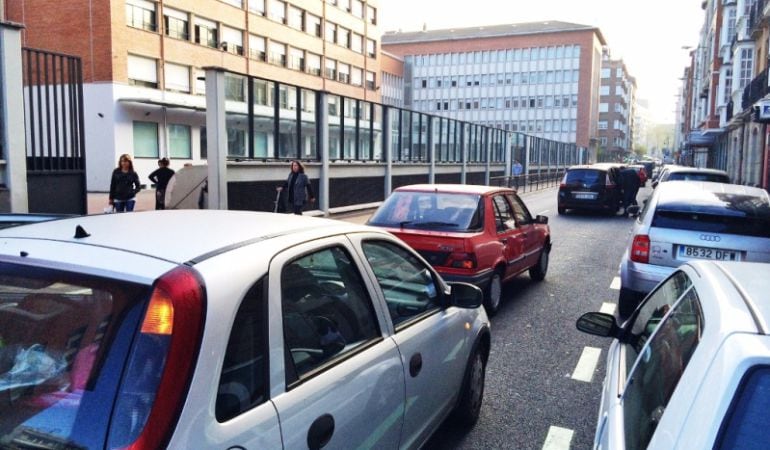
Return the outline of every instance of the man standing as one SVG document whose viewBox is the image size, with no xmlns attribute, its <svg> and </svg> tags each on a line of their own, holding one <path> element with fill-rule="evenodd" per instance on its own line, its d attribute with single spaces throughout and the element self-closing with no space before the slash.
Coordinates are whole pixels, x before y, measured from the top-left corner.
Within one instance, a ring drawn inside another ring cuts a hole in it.
<svg viewBox="0 0 770 450">
<path fill-rule="evenodd" d="M 512 172 L 514 179 L 514 185 L 517 189 L 519 187 L 519 183 L 520 175 L 521 177 L 523 171 L 523 167 L 522 165 L 518 160 L 514 160 L 512 168 Z"/>
<path fill-rule="evenodd" d="M 620 183 L 623 194 L 623 201 L 624 215 L 628 213 L 627 208 L 633 204 L 637 204 L 636 198 L 640 185 L 640 179 L 636 170 L 627 166 L 621 170 L 619 174 Z"/>
</svg>

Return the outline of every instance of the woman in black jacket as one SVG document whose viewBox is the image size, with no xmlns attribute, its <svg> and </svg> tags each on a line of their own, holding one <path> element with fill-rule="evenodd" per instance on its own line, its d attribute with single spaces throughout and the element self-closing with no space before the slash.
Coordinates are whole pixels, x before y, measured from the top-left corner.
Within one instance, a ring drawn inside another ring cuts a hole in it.
<svg viewBox="0 0 770 450">
<path fill-rule="evenodd" d="M 287 211 L 297 215 L 302 215 L 302 211 L 308 197 L 311 205 L 315 200 L 312 187 L 307 176 L 304 172 L 304 168 L 300 161 L 295 160 L 291 162 L 291 171 L 283 185 L 276 188 L 279 192 L 285 189 L 287 190 L 286 201 L 288 205 Z"/>
<path fill-rule="evenodd" d="M 127 153 L 120 156 L 118 167 L 113 171 L 111 180 L 109 198 L 109 204 L 114 207 L 115 212 L 130 212 L 134 210 L 135 202 L 135 196 L 141 189 L 138 175 L 134 170 L 131 158 Z"/>
</svg>

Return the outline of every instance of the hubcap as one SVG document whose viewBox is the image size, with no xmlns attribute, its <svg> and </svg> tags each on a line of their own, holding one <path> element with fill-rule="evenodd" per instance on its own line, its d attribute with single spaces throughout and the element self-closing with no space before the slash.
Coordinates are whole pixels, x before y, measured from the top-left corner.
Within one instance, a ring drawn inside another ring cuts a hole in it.
<svg viewBox="0 0 770 450">
<path fill-rule="evenodd" d="M 501 280 L 499 275 L 495 274 L 491 280 L 490 289 L 490 303 L 493 308 L 497 308 L 500 302 L 501 294 Z"/>
<path fill-rule="evenodd" d="M 474 357 L 474 361 L 471 373 L 470 385 L 469 385 L 471 392 L 471 406 L 474 411 L 480 408 L 483 394 L 483 385 L 484 381 L 483 372 L 483 363 L 480 355 L 478 354 Z"/>
</svg>

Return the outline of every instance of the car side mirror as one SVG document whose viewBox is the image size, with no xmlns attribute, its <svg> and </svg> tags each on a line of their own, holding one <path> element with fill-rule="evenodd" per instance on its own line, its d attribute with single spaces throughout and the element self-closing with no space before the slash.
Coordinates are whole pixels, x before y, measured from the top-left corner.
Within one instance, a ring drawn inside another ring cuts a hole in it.
<svg viewBox="0 0 770 450">
<path fill-rule="evenodd" d="M 631 205 L 627 208 L 626 212 L 634 217 L 638 217 L 640 212 L 640 207 L 637 205 Z"/>
<path fill-rule="evenodd" d="M 577 329 L 583 332 L 597 336 L 618 338 L 620 334 L 620 328 L 617 323 L 614 316 L 610 314 L 598 312 L 590 312 L 584 314 L 577 320 L 576 325 Z"/>
<path fill-rule="evenodd" d="M 657 181 L 653 181 L 651 185 L 653 189 L 656 188 L 659 183 L 659 181 L 655 180 Z"/>
<path fill-rule="evenodd" d="M 450 305 L 470 309 L 476 308 L 482 305 L 483 299 L 483 294 L 480 288 L 472 284 L 460 282 L 454 282 L 449 284 L 450 288 Z"/>
<path fill-rule="evenodd" d="M 535 219 L 535 223 L 540 224 L 548 224 L 548 220 L 549 220 L 547 216 L 539 215 L 537 215 Z"/>
</svg>

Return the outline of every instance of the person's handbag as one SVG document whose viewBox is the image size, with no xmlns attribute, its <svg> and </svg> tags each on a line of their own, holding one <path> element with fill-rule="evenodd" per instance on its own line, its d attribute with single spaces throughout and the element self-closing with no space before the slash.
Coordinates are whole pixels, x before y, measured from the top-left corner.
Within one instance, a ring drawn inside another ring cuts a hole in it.
<svg viewBox="0 0 770 450">
<path fill-rule="evenodd" d="M 110 214 L 115 212 L 114 205 L 108 205 L 103 209 L 103 213 L 106 214 Z"/>
</svg>

